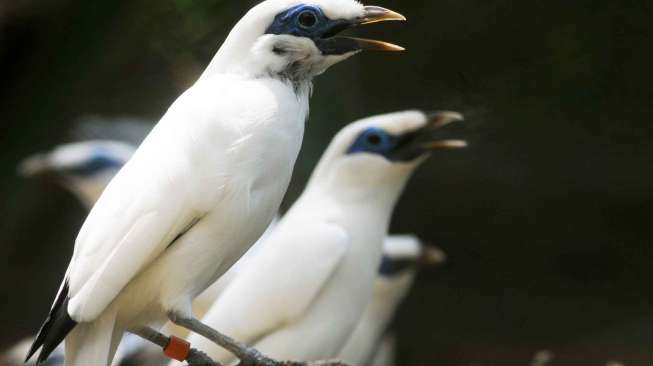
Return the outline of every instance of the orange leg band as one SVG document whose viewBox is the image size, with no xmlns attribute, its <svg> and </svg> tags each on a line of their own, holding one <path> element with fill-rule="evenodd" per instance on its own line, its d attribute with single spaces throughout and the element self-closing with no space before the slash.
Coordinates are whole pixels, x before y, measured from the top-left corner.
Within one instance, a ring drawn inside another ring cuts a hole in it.
<svg viewBox="0 0 653 366">
<path fill-rule="evenodd" d="M 170 336 L 169 342 L 163 350 L 164 354 L 168 357 L 179 361 L 183 361 L 187 358 L 190 351 L 190 343 L 180 338 L 174 336 Z"/>
</svg>

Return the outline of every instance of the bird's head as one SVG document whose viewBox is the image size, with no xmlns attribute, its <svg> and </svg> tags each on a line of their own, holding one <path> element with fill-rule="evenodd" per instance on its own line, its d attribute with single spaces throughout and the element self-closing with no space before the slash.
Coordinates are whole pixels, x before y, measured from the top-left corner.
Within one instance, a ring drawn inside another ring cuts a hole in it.
<svg viewBox="0 0 653 366">
<path fill-rule="evenodd" d="M 445 253 L 436 246 L 425 244 L 418 238 L 413 235 L 394 235 L 386 237 L 383 244 L 383 254 L 381 264 L 379 268 L 374 287 L 374 298 L 382 299 L 383 303 L 387 306 L 396 306 L 408 293 L 413 283 L 419 267 L 427 266 L 431 267 L 441 265 L 445 263 L 447 258 Z"/>
<path fill-rule="evenodd" d="M 412 235 L 394 235 L 386 238 L 383 245 L 383 253 L 382 262 L 379 268 L 379 275 L 386 278 L 392 278 L 407 272 L 413 272 L 418 268 L 422 266 L 436 266 L 444 264 L 447 259 L 446 254 L 439 248 L 433 245 L 423 243 L 420 239 Z"/>
<path fill-rule="evenodd" d="M 372 6 L 365 6 L 354 0 L 266 0 L 253 8 L 240 20 L 232 30 L 204 75 L 223 72 L 251 74 L 255 76 L 266 75 L 288 79 L 294 82 L 309 80 L 314 76 L 323 72 L 332 65 L 345 59 L 354 54 L 363 50 L 398 51 L 403 49 L 398 46 L 385 42 L 338 36 L 344 30 L 361 25 L 392 20 L 406 20 L 400 14 L 380 7 Z"/>
<path fill-rule="evenodd" d="M 456 112 L 440 112 L 426 113 L 418 111 L 406 111 L 371 117 L 352 123 L 338 133 L 323 156 L 310 182 L 344 196 L 348 199 L 366 199 L 371 201 L 386 199 L 392 204 L 398 197 L 407 181 L 416 167 L 437 150 L 466 147 L 466 142 L 462 140 L 441 140 L 438 129 L 450 123 L 463 120 L 462 115 Z"/>
<path fill-rule="evenodd" d="M 61 145 L 46 153 L 35 154 L 23 160 L 19 166 L 19 172 L 25 177 L 46 176 L 54 178 L 58 183 L 70 190 L 87 205 L 92 205 L 113 177 L 129 159 L 135 150 L 133 146 L 125 143 L 114 141 L 97 140 L 84 142 L 72 143 Z"/>
</svg>

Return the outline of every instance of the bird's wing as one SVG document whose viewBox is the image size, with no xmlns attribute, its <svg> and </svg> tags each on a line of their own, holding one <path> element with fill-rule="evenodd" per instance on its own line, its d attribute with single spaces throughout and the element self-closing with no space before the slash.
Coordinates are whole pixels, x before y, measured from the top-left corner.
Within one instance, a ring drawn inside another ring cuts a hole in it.
<svg viewBox="0 0 653 366">
<path fill-rule="evenodd" d="M 173 174 L 167 177 L 162 177 L 158 174 L 125 174 L 112 182 L 91 212 L 77 238 L 69 275 L 70 293 L 69 313 L 76 321 L 88 321 L 98 316 L 132 278 L 150 262 L 159 255 L 200 216 L 188 203 L 188 199 L 183 193 L 184 181 Z M 134 182 L 136 178 L 144 179 L 140 182 Z"/>
<path fill-rule="evenodd" d="M 349 245 L 349 237 L 344 229 L 335 224 L 303 222 L 282 222 L 277 229 L 272 233 L 259 252 L 225 290 L 223 294 L 205 317 L 204 321 L 229 335 L 247 343 L 252 343 L 302 315 L 320 292 L 340 263 Z"/>
<path fill-rule="evenodd" d="M 201 175 L 211 173 L 205 163 L 209 157 L 196 157 L 210 154 L 211 167 L 220 170 L 224 160 L 229 140 L 213 142 L 211 154 L 194 146 L 198 144 L 187 135 L 188 127 L 179 129 L 179 123 L 188 119 L 188 104 L 183 100 L 178 100 L 154 129 L 131 159 L 110 183 L 90 213 L 77 238 L 68 276 L 70 302 L 67 309 L 75 321 L 88 321 L 98 316 L 132 278 L 158 256 L 178 237 L 200 219 L 209 207 L 200 208 L 195 191 L 204 190 L 218 201 L 224 182 L 219 174 L 208 179 Z M 201 122 L 199 117 L 193 121 Z M 216 124 L 222 120 L 217 118 Z"/>
</svg>

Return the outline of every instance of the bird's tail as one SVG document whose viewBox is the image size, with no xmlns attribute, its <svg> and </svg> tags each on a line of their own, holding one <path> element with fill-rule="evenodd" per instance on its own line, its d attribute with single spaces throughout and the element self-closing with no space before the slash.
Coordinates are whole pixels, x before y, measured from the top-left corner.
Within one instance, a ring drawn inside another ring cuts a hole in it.
<svg viewBox="0 0 653 366">
<path fill-rule="evenodd" d="M 41 327 L 28 352 L 25 361 L 27 363 L 40 347 L 41 351 L 35 363 L 39 364 L 46 360 L 51 353 L 55 350 L 68 334 L 78 324 L 70 316 L 67 310 L 69 298 L 68 297 L 68 284 L 65 279 L 61 286 L 55 301 L 46 320 Z"/>
<path fill-rule="evenodd" d="M 108 366 L 110 365 L 123 334 L 123 330 L 118 328 L 116 324 L 116 316 L 112 313 L 105 313 L 92 322 L 86 323 L 79 323 L 66 338 L 65 343 L 65 366 Z"/>
</svg>

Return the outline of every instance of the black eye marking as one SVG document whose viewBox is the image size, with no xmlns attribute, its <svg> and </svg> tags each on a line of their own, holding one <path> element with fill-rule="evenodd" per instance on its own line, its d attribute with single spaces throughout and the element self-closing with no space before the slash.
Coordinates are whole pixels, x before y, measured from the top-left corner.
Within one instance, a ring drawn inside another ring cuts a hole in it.
<svg viewBox="0 0 653 366">
<path fill-rule="evenodd" d="M 310 28 L 314 27 L 317 23 L 318 22 L 317 15 L 311 10 L 305 10 L 300 13 L 297 19 L 298 19 L 298 23 L 301 27 L 309 29 Z"/>
</svg>

